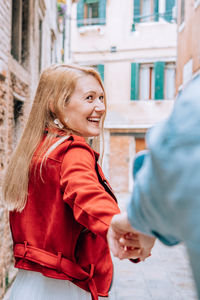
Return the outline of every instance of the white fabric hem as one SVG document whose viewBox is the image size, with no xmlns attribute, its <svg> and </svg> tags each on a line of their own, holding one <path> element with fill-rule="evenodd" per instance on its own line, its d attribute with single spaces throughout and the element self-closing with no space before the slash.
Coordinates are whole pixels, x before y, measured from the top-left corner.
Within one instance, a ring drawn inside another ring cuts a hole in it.
<svg viewBox="0 0 200 300">
<path fill-rule="evenodd" d="M 91 294 L 75 285 L 71 282 L 67 280 L 63 280 L 50 278 L 42 275 L 42 274 L 37 272 L 19 269 L 15 280 L 12 287 L 10 296 L 9 300 L 58 300 L 91 300 Z M 109 300 L 109 297 L 99 297 L 99 299 L 105 300 Z"/>
</svg>

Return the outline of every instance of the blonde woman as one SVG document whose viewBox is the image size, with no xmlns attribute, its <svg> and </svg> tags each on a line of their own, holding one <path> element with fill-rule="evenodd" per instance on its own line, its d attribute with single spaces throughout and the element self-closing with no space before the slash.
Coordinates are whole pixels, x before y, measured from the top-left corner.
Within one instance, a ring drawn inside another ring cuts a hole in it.
<svg viewBox="0 0 200 300">
<path fill-rule="evenodd" d="M 111 285 L 113 272 L 112 263 L 106 238 L 107 231 L 112 217 L 119 212 L 115 197 L 97 162 L 99 156 L 87 143 L 88 137 L 94 137 L 99 135 L 105 118 L 106 104 L 105 92 L 99 75 L 95 70 L 73 66 L 61 65 L 53 65 L 42 73 L 36 93 L 34 101 L 26 127 L 8 167 L 4 184 L 4 202 L 10 210 L 10 223 L 12 232 L 15 266 L 19 271 L 12 289 L 10 300 L 37 299 L 60 299 L 77 299 L 86 300 L 91 298 L 96 300 L 107 296 Z M 137 234 L 133 240 L 135 258 L 139 257 L 140 247 Z"/>
</svg>

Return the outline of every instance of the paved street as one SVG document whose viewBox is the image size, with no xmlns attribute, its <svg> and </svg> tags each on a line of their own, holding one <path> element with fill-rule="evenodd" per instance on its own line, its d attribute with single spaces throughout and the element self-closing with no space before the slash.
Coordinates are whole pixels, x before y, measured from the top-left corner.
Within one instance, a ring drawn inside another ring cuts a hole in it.
<svg viewBox="0 0 200 300">
<path fill-rule="evenodd" d="M 144 262 L 133 264 L 127 260 L 123 261 L 113 258 L 114 262 L 115 274 L 113 288 L 111 294 L 111 300 L 195 300 L 197 299 L 192 277 L 186 252 L 184 246 L 180 245 L 172 247 L 165 246 L 157 241 L 150 257 Z M 125 207 L 128 197 L 127 195 L 118 195 L 119 203 L 122 210 Z"/>
</svg>

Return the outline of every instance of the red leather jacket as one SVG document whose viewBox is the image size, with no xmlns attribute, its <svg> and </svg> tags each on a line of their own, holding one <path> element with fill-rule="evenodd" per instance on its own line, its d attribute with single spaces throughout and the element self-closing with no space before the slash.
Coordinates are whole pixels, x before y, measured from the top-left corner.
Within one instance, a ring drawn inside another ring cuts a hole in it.
<svg viewBox="0 0 200 300">
<path fill-rule="evenodd" d="M 57 147 L 51 152 L 41 168 L 40 167 L 43 158 L 39 154 L 39 146 L 33 157 L 29 183 L 27 204 L 21 213 L 15 212 L 10 212 L 10 222 L 14 245 L 15 267 L 40 272 L 46 276 L 59 279 L 66 279 L 71 281 L 78 286 L 92 293 L 92 299 L 98 299 L 97 295 L 102 296 L 107 296 L 111 284 L 113 271 L 111 258 L 106 238 L 107 231 L 112 217 L 119 212 L 115 197 L 106 180 L 100 167 L 97 163 L 98 156 L 85 141 L 82 137 L 72 135 L 65 141 Z M 61 137 L 56 137 L 51 143 L 55 142 Z M 42 178 L 40 173 L 42 170 Z"/>
</svg>

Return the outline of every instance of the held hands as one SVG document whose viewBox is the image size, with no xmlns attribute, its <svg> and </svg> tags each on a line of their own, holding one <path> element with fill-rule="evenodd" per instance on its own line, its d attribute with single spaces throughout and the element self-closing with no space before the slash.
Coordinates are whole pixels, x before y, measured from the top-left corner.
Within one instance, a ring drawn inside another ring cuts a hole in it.
<svg viewBox="0 0 200 300">
<path fill-rule="evenodd" d="M 141 233 L 135 230 L 130 224 L 126 213 L 120 213 L 122 214 L 115 215 L 112 219 L 110 227 L 108 231 L 107 237 L 110 249 L 114 256 L 118 257 L 120 259 L 131 258 L 133 259 L 140 258 L 140 260 L 144 260 L 151 255 L 151 250 L 155 242 L 155 238 Z"/>
</svg>

